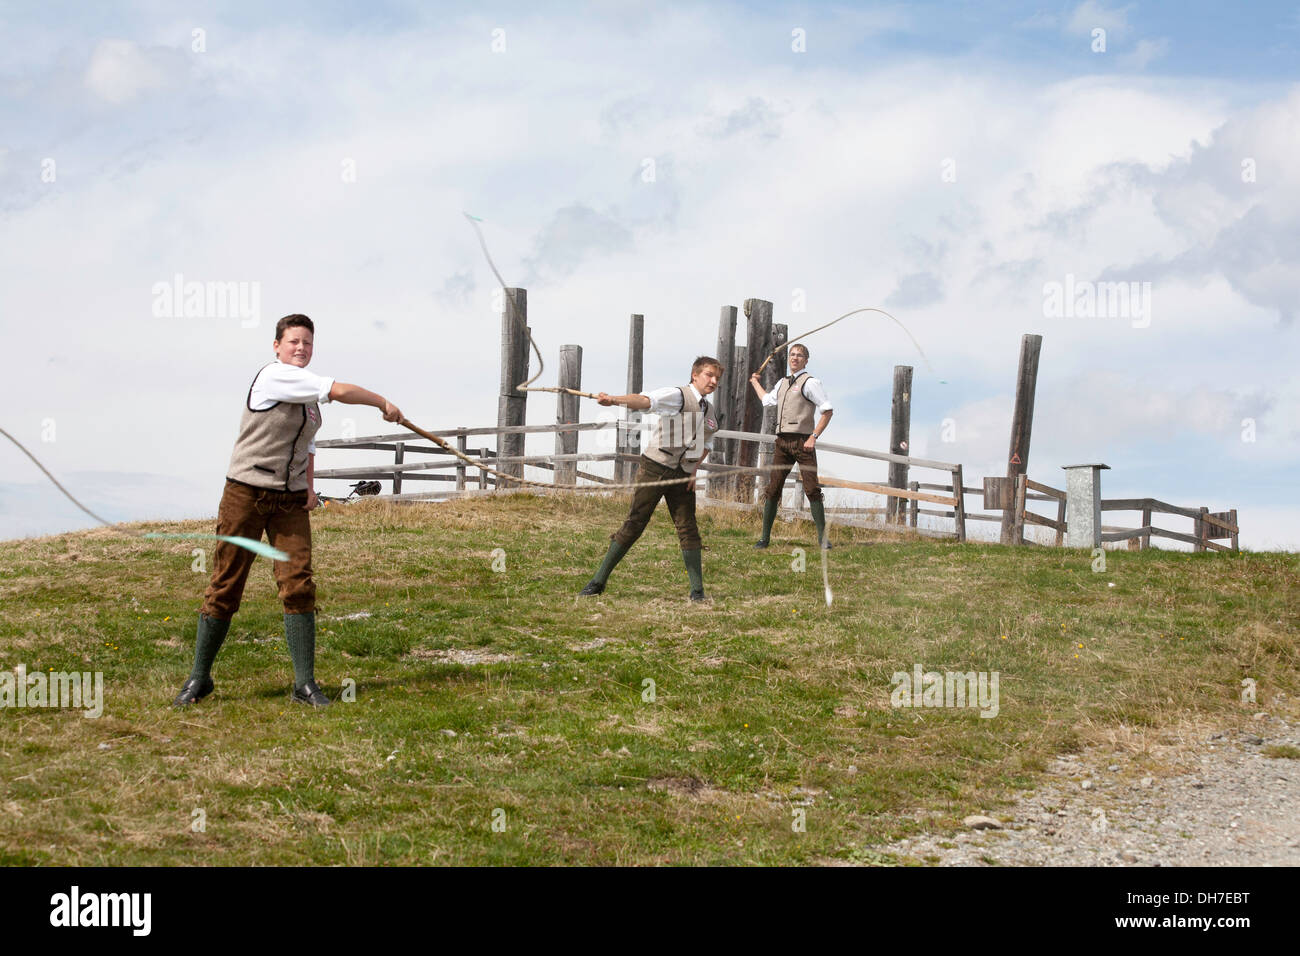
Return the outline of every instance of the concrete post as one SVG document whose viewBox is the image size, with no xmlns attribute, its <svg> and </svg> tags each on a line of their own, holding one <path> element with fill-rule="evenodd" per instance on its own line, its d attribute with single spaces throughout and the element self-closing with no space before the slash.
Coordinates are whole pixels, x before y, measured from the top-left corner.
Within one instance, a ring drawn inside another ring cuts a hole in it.
<svg viewBox="0 0 1300 956">
<path fill-rule="evenodd" d="M 1096 549 L 1101 546 L 1101 511 L 1100 470 L 1110 468 L 1106 464 L 1094 463 L 1062 466 L 1067 471 L 1066 504 L 1066 547 Z"/>
</svg>

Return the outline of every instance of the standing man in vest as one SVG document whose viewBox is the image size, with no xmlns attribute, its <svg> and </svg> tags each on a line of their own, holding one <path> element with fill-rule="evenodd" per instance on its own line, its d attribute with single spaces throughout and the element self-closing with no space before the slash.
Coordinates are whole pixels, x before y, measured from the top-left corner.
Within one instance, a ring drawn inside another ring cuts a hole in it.
<svg viewBox="0 0 1300 956">
<path fill-rule="evenodd" d="M 797 344 L 789 348 L 790 375 L 782 379 L 770 394 L 762 388 L 757 371 L 750 380 L 763 405 L 777 407 L 777 434 L 774 444 L 773 470 L 769 480 L 764 507 L 762 533 L 754 548 L 764 549 L 769 546 L 771 530 L 779 507 L 785 481 L 797 461 L 804 490 L 807 497 L 821 547 L 828 550 L 831 546 L 825 528 L 823 494 L 817 478 L 816 440 L 828 426 L 834 410 L 820 380 L 806 371 L 809 353 L 805 345 Z M 820 413 L 820 418 L 814 427 L 814 413 Z"/>
<path fill-rule="evenodd" d="M 610 573 L 644 531 L 661 497 L 665 499 L 676 528 L 690 583 L 690 600 L 704 601 L 701 555 L 702 545 L 696 521 L 695 472 L 711 449 L 713 436 L 718 430 L 717 418 L 706 397 L 715 391 L 724 368 L 716 358 L 701 355 L 692 365 L 690 385 L 657 389 L 647 393 L 612 396 L 602 392 L 597 396 L 601 406 L 622 405 L 635 410 L 647 410 L 659 416 L 649 443 L 640 460 L 636 489 L 626 522 L 611 537 L 611 546 L 593 578 L 579 593 L 585 597 L 603 593 Z"/>
<path fill-rule="evenodd" d="M 278 320 L 273 347 L 277 361 L 259 371 L 249 389 L 218 512 L 217 534 L 260 540 L 264 531 L 271 545 L 289 554 L 289 560 L 274 562 L 273 569 L 284 610 L 284 626 L 295 675 L 292 700 L 318 707 L 330 704 L 314 679 L 315 631 L 315 585 L 312 577 L 310 511 L 319 504 L 314 489 L 314 436 L 322 423 L 318 403 L 334 401 L 375 406 L 389 423 L 402 420 L 401 411 L 375 392 L 306 371 L 313 353 L 314 325 L 306 315 L 294 314 Z M 217 543 L 214 568 L 199 616 L 193 670 L 174 702 L 177 707 L 194 703 L 214 691 L 210 670 L 240 603 L 254 554 L 225 541 Z"/>
</svg>

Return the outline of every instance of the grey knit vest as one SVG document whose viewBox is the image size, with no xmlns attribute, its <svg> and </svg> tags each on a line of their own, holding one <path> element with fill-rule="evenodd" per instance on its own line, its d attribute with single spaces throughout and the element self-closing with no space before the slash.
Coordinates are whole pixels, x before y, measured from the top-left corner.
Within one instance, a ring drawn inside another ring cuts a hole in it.
<svg viewBox="0 0 1300 956">
<path fill-rule="evenodd" d="M 241 419 L 240 432 L 233 449 L 227 478 L 255 487 L 285 491 L 304 491 L 307 487 L 308 446 L 322 423 L 318 403 L 278 402 L 270 408 L 260 411 L 251 408 L 251 395 L 257 376 L 250 385 Z"/>
<path fill-rule="evenodd" d="M 696 398 L 690 386 L 679 387 L 683 397 L 682 413 L 674 416 L 660 416 L 643 455 L 662 465 L 690 472 L 704 455 L 706 442 L 719 430 L 715 411 L 710 407 L 705 414 L 701 414 L 701 404 Z"/>
</svg>

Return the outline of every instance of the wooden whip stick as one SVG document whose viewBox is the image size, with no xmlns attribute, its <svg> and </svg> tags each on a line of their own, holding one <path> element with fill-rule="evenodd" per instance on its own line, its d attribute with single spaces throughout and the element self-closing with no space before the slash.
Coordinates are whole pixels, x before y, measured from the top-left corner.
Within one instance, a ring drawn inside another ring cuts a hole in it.
<svg viewBox="0 0 1300 956">
<path fill-rule="evenodd" d="M 882 309 L 871 307 L 865 307 L 850 311 L 832 321 L 794 338 L 776 347 L 767 357 L 757 371 L 761 373 L 768 363 L 782 350 L 799 343 L 804 338 L 828 328 L 853 315 L 864 312 L 876 312 L 884 315 L 900 326 L 921 355 L 928 368 L 933 371 L 925 354 L 909 331 L 896 317 Z"/>
<path fill-rule="evenodd" d="M 516 390 L 523 391 L 533 391 L 558 393 L 574 395 L 580 397 L 595 399 L 600 397 L 596 394 L 565 387 L 528 387 L 520 384 Z"/>
</svg>

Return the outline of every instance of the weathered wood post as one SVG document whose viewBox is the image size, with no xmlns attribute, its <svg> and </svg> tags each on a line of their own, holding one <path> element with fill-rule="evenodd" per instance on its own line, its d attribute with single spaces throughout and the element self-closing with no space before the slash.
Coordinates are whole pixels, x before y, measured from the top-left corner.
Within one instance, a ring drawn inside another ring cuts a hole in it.
<svg viewBox="0 0 1300 956">
<path fill-rule="evenodd" d="M 458 464 L 456 468 L 456 491 L 463 492 L 466 487 L 466 470 L 467 466 L 463 460 L 458 459 Z M 466 454 L 467 450 L 467 436 L 462 432 L 457 435 L 456 446 L 457 450 L 462 454 Z"/>
<path fill-rule="evenodd" d="M 966 542 L 966 519 L 964 502 L 963 467 L 958 463 L 953 469 L 952 474 L 955 502 L 954 515 L 956 535 L 956 540 L 960 543 Z"/>
<path fill-rule="evenodd" d="M 582 347 L 575 344 L 561 345 L 559 364 L 559 387 L 581 390 Z M 580 416 L 580 397 L 561 392 L 557 396 L 557 425 L 576 424 Z M 573 455 L 577 453 L 579 435 L 577 431 L 557 431 L 555 437 L 555 455 Z M 577 471 L 577 461 L 555 461 L 554 480 L 555 485 L 576 485 Z"/>
<path fill-rule="evenodd" d="M 1206 544 L 1207 534 L 1207 522 L 1201 519 L 1208 513 L 1208 507 L 1203 506 L 1198 509 L 1200 517 L 1194 518 L 1194 535 L 1198 541 L 1193 548 L 1197 552 L 1203 552 L 1207 550 Z"/>
<path fill-rule="evenodd" d="M 733 359 L 738 309 L 733 306 L 723 306 L 720 310 L 718 341 L 715 356 L 726 366 L 713 400 L 720 429 L 732 429 L 735 421 L 734 405 L 735 381 L 742 372 L 735 364 Z M 735 463 L 737 439 L 715 439 L 714 450 L 709 457 L 710 462 L 730 465 Z M 735 482 L 729 477 L 719 477 L 708 480 L 708 496 L 718 498 L 734 498 Z"/>
<path fill-rule="evenodd" d="M 892 455 L 910 455 L 910 406 L 913 366 L 894 366 L 893 391 L 891 407 L 891 426 L 889 450 Z M 903 489 L 908 485 L 908 464 L 891 462 L 888 471 L 888 483 L 891 487 Z M 906 499 L 888 497 L 886 523 L 902 523 L 905 515 Z"/>
<path fill-rule="evenodd" d="M 627 394 L 641 393 L 643 388 L 644 318 L 643 314 L 630 314 L 627 377 Z M 627 409 L 621 434 L 623 440 L 618 443 L 617 453 L 639 456 L 641 448 L 640 424 L 643 412 Z M 637 461 L 620 462 L 614 473 L 621 483 L 630 483 L 635 480 L 638 469 Z"/>
<path fill-rule="evenodd" d="M 1141 538 L 1141 548 L 1144 550 L 1150 548 L 1151 535 L 1149 530 L 1151 526 L 1152 516 L 1151 499 L 1144 500 L 1145 506 L 1142 510 L 1142 515 L 1141 524 L 1144 529 L 1148 529 L 1143 534 Z"/>
<path fill-rule="evenodd" d="M 1237 516 L 1237 509 L 1231 509 L 1229 513 L 1231 517 L 1230 520 L 1234 530 L 1231 535 L 1231 541 L 1233 552 L 1239 551 L 1238 536 L 1239 538 L 1239 528 Z"/>
<path fill-rule="evenodd" d="M 788 371 L 787 351 L 783 350 L 772 359 L 764 373 L 764 379 L 771 377 L 772 385 L 767 387 L 769 391 L 777 386 L 780 380 Z M 783 324 L 772 324 L 771 335 L 764 349 L 765 354 L 786 343 L 789 329 Z M 763 406 L 762 432 L 766 434 L 776 434 L 778 424 L 776 406 Z M 765 467 L 770 466 L 774 459 L 774 445 L 766 444 L 760 447 L 759 465 Z M 770 475 L 769 471 L 759 473 L 758 482 L 760 490 L 765 486 Z"/>
<path fill-rule="evenodd" d="M 1014 501 L 1012 517 L 1012 523 L 1010 535 L 1004 542 L 1016 545 L 1024 545 L 1024 533 L 1027 486 L 1027 475 L 1021 474 L 1014 477 Z"/>
<path fill-rule="evenodd" d="M 1040 335 L 1025 334 L 1022 338 L 1008 458 L 1007 477 L 1011 480 L 1027 473 L 1037 376 L 1042 339 Z M 1015 530 L 1016 516 L 1003 511 L 1001 527 L 1001 544 L 1023 544 L 1023 521 L 1018 535 Z"/>
<path fill-rule="evenodd" d="M 915 499 L 911 499 L 908 503 L 909 507 L 909 513 L 908 515 L 910 527 L 917 528 L 918 524 L 919 510 L 919 500 Z M 908 485 L 908 489 L 913 492 L 919 492 L 919 483 L 915 481 L 911 481 Z"/>
<path fill-rule="evenodd" d="M 743 430 L 745 409 L 748 399 L 753 393 L 748 380 L 749 350 L 747 346 L 735 346 L 732 355 L 732 364 L 737 372 L 732 382 L 732 388 L 729 400 L 733 430 Z M 737 439 L 733 440 L 731 465 L 743 465 L 748 454 L 747 447 L 753 443 Z M 728 491 L 730 500 L 743 501 L 744 489 L 741 476 L 733 475 L 729 478 Z"/>
<path fill-rule="evenodd" d="M 402 483 L 402 474 L 400 470 L 394 471 L 392 483 L 393 487 L 392 493 L 396 495 L 401 493 Z M 404 461 L 404 442 L 397 442 L 395 448 L 395 464 L 400 466 Z"/>
<path fill-rule="evenodd" d="M 516 388 L 528 379 L 529 351 L 529 337 L 527 327 L 527 294 L 525 289 L 507 287 L 504 291 L 502 320 L 501 375 L 498 405 L 498 428 L 521 426 L 526 423 L 526 393 Z M 522 433 L 509 434 L 497 432 L 497 457 L 523 457 L 526 436 Z M 502 463 L 498 461 L 496 468 L 499 473 L 515 477 L 523 477 L 523 463 Z"/>
<path fill-rule="evenodd" d="M 769 301 L 751 298 L 744 301 L 744 312 L 747 318 L 747 363 L 743 376 L 745 387 L 741 431 L 760 433 L 764 419 L 761 403 L 748 383 L 749 378 L 758 368 L 770 351 L 772 305 Z M 759 450 L 756 442 L 742 442 L 739 464 L 749 467 L 756 465 L 759 458 Z M 755 499 L 755 475 L 740 476 L 740 500 L 752 503 Z M 764 371 L 759 383 L 769 391 L 780 376 L 777 370 L 777 358 Z"/>
</svg>

